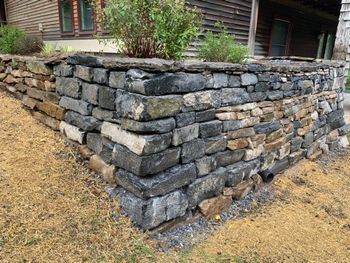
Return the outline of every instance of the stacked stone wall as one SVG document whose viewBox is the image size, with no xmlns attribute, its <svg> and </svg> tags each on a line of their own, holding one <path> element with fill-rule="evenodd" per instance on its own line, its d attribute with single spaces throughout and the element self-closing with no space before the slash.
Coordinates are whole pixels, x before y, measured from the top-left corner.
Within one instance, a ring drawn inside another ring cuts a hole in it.
<svg viewBox="0 0 350 263">
<path fill-rule="evenodd" d="M 76 55 L 67 58 L 65 62 L 54 66 L 48 75 L 55 83 L 58 106 L 65 113 L 59 125 L 62 133 L 71 140 L 88 147 L 95 154 L 91 159 L 99 168 L 109 182 L 116 185 L 116 191 L 120 204 L 136 224 L 145 229 L 152 229 L 165 222 L 190 214 L 210 198 L 219 198 L 214 201 L 223 207 L 232 202 L 232 195 L 224 194 L 234 187 L 249 180 L 259 172 L 269 170 L 276 174 L 304 158 L 315 159 L 321 155 L 347 144 L 346 134 L 348 130 L 343 118 L 343 99 L 344 65 L 336 62 L 329 63 L 262 62 L 245 65 L 219 63 L 177 62 L 150 59 L 108 58 Z M 31 97 L 29 84 L 23 97 Z M 2 81 L 13 87 L 6 79 L 13 74 L 9 73 Z M 33 97 L 41 104 L 47 100 Z M 59 120 L 56 116 L 48 115 Z"/>
</svg>

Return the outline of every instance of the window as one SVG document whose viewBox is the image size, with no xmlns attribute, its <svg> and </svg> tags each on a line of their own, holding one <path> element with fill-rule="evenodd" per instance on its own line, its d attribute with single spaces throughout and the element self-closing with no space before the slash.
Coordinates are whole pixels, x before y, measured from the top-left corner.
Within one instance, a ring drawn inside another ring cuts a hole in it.
<svg viewBox="0 0 350 263">
<path fill-rule="evenodd" d="M 84 32 L 89 32 L 94 31 L 94 15 L 93 8 L 92 4 L 90 0 L 80 0 L 78 1 L 79 5 L 78 7 L 79 9 L 79 27 L 80 31 Z"/>
<path fill-rule="evenodd" d="M 322 58 L 327 59 L 331 59 L 333 54 L 333 50 L 335 41 L 335 34 L 333 33 L 323 32 L 318 36 L 319 44 L 317 54 L 317 58 L 321 59 Z"/>
<path fill-rule="evenodd" d="M 63 33 L 73 33 L 73 14 L 72 9 L 73 11 L 72 1 L 70 0 L 59 0 L 59 11 L 60 15 L 61 31 Z"/>
<path fill-rule="evenodd" d="M 273 56 L 286 56 L 288 52 L 289 43 L 290 27 L 290 22 L 288 21 L 283 20 L 279 19 L 275 19 L 273 23 L 271 34 L 271 38 L 270 55 Z"/>
</svg>

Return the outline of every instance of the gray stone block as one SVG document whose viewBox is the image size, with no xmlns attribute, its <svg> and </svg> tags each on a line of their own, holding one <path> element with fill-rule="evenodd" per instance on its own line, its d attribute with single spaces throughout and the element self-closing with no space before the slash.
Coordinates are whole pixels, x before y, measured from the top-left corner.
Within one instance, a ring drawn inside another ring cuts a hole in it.
<svg viewBox="0 0 350 263">
<path fill-rule="evenodd" d="M 229 75 L 231 76 L 229 76 L 228 87 L 235 88 L 237 88 L 241 86 L 241 80 L 240 76 Z"/>
<path fill-rule="evenodd" d="M 53 73 L 55 76 L 70 77 L 73 75 L 73 67 L 71 65 L 59 64 L 60 65 L 55 65 L 53 69 Z"/>
<path fill-rule="evenodd" d="M 84 83 L 82 85 L 82 99 L 92 104 L 97 105 L 98 105 L 98 99 L 99 89 L 99 85 Z"/>
<path fill-rule="evenodd" d="M 144 229 L 148 230 L 156 227 L 162 223 L 178 217 L 185 216 L 188 206 L 188 200 L 185 194 L 180 191 L 176 191 L 161 197 L 158 197 L 147 200 L 140 199 L 131 193 L 122 189 L 118 195 L 119 202 L 124 211 L 130 216 L 133 222 Z"/>
<path fill-rule="evenodd" d="M 55 92 L 48 92 L 34 88 L 27 87 L 27 95 L 32 98 L 43 101 L 49 101 L 55 103 L 55 104 L 59 102 L 60 98 L 60 96 Z M 12 85 L 7 87 L 11 87 L 12 89 Z"/>
<path fill-rule="evenodd" d="M 147 155 L 155 153 L 160 152 L 168 148 L 171 143 L 172 137 L 172 133 L 161 134 L 143 135 L 137 134 L 124 130 L 120 125 L 107 122 L 103 122 L 101 129 L 101 134 L 114 142 L 125 146 L 131 151 L 138 155 Z"/>
<path fill-rule="evenodd" d="M 92 111 L 92 105 L 86 102 L 81 100 L 77 100 L 67 97 L 62 97 L 59 103 L 59 106 L 68 110 L 71 110 L 79 113 L 83 115 L 91 115 Z"/>
<path fill-rule="evenodd" d="M 253 102 L 263 101 L 266 100 L 267 96 L 266 92 L 253 92 L 249 94 L 250 98 L 250 101 Z"/>
<path fill-rule="evenodd" d="M 222 88 L 221 101 L 222 106 L 225 106 L 242 104 L 246 103 L 250 101 L 250 97 L 245 88 L 225 88 L 223 90 Z"/>
<path fill-rule="evenodd" d="M 201 138 L 205 138 L 217 136 L 221 134 L 222 132 L 222 122 L 217 120 L 215 121 L 213 121 L 202 123 L 199 125 L 199 133 Z"/>
<path fill-rule="evenodd" d="M 226 139 L 224 135 L 218 135 L 220 136 L 208 138 L 204 140 L 205 142 L 205 153 L 208 154 L 212 154 L 223 151 L 226 149 L 227 143 Z"/>
<path fill-rule="evenodd" d="M 195 164 L 196 164 L 197 171 L 197 175 L 200 177 L 204 176 L 217 169 L 217 164 L 215 158 L 212 156 L 204 156 L 203 158 L 196 160 Z"/>
<path fill-rule="evenodd" d="M 192 110 L 198 111 L 221 107 L 220 106 L 221 103 L 220 98 L 221 94 L 220 90 L 209 90 L 207 91 L 203 91 L 191 93 L 189 93 L 183 96 L 184 100 L 184 107 L 183 111 L 194 111 Z"/>
<path fill-rule="evenodd" d="M 195 113 L 196 117 L 196 122 L 203 122 L 213 120 L 217 117 L 215 117 L 216 113 L 216 110 L 214 109 L 210 109 L 208 110 L 197 112 Z"/>
<path fill-rule="evenodd" d="M 211 197 L 220 195 L 222 192 L 226 182 L 227 178 L 226 169 L 224 168 L 220 168 L 204 177 L 198 179 L 188 186 L 186 193 L 188 197 L 189 201 L 189 209 L 193 209 L 202 201 Z"/>
<path fill-rule="evenodd" d="M 307 148 L 308 147 L 313 143 L 314 139 L 314 133 L 312 132 L 308 132 L 310 133 L 305 134 L 304 139 L 304 141 L 302 145 L 303 148 Z"/>
<path fill-rule="evenodd" d="M 102 123 L 95 118 L 90 116 L 85 116 L 80 114 L 73 111 L 67 111 L 64 116 L 64 120 L 68 123 L 77 127 L 85 131 L 89 131 L 100 130 L 101 125 Z"/>
<path fill-rule="evenodd" d="M 276 162 L 276 164 L 271 168 L 271 172 L 275 174 L 276 175 L 281 172 L 288 168 L 289 164 L 289 158 L 287 157 L 283 159 Z"/>
<path fill-rule="evenodd" d="M 183 103 L 182 96 L 176 95 L 163 96 L 153 97 L 148 97 L 136 94 L 129 93 L 118 89 L 117 93 L 116 106 L 116 110 L 119 116 L 139 121 L 146 121 L 168 117 L 174 116 L 180 112 L 182 108 Z"/>
<path fill-rule="evenodd" d="M 172 144 L 175 146 L 177 146 L 190 141 L 199 137 L 199 124 L 197 123 L 191 125 L 176 129 L 173 131 L 173 135 Z"/>
<path fill-rule="evenodd" d="M 140 156 L 132 152 L 125 147 L 120 145 L 116 144 L 113 151 L 113 163 L 118 167 L 122 168 L 135 174 L 139 176 L 144 176 L 156 174 L 178 164 L 180 159 L 180 148 L 176 148 L 168 149 L 160 153 L 150 155 L 146 156 Z"/>
<path fill-rule="evenodd" d="M 103 137 L 98 133 L 88 133 L 87 135 L 86 142 L 88 147 L 98 155 L 101 157 L 103 161 L 109 164 L 113 163 L 112 162 L 112 156 L 114 145 L 114 143 L 107 139 Z"/>
<path fill-rule="evenodd" d="M 258 83 L 258 79 L 256 75 L 248 73 L 246 73 L 241 75 L 241 82 L 242 86 L 245 86 L 254 85 Z"/>
<path fill-rule="evenodd" d="M 268 134 L 273 132 L 279 129 L 280 129 L 281 125 L 278 121 L 273 121 L 275 122 L 262 123 L 255 125 L 254 128 L 255 132 L 259 134 Z"/>
<path fill-rule="evenodd" d="M 253 175 L 257 173 L 258 173 L 260 166 L 260 161 L 257 159 L 247 162 L 240 162 L 226 167 L 227 171 L 227 177 L 226 186 L 230 187 L 234 187 L 235 186 L 244 180 L 248 179 L 249 178 Z"/>
<path fill-rule="evenodd" d="M 122 119 L 121 124 L 123 129 L 124 129 L 138 133 L 146 134 L 159 133 L 166 133 L 171 131 L 175 129 L 176 125 L 175 119 L 173 118 L 166 118 L 168 119 L 163 119 L 146 122 L 140 122 L 128 119 Z"/>
<path fill-rule="evenodd" d="M 100 120 L 106 121 L 109 122 L 116 123 L 120 124 L 121 123 L 121 119 L 119 119 L 116 113 L 116 112 L 99 108 L 100 107 L 94 107 L 92 111 L 92 116 Z"/>
<path fill-rule="evenodd" d="M 150 177 L 141 178 L 123 169 L 119 169 L 115 176 L 117 184 L 121 186 L 136 195 L 136 196 L 144 199 L 164 195 L 193 182 L 196 178 L 196 169 L 194 164 L 181 165 L 178 165 L 160 173 Z"/>
<path fill-rule="evenodd" d="M 222 122 L 223 126 L 223 132 L 233 131 L 238 129 L 242 128 L 242 126 L 241 121 L 237 120 L 233 120 L 231 121 L 224 121 Z"/>
<path fill-rule="evenodd" d="M 183 113 L 180 113 L 176 115 L 176 123 L 178 128 L 179 128 L 193 124 L 196 120 L 196 113 L 194 112 L 187 112 Z"/>
<path fill-rule="evenodd" d="M 99 105 L 102 108 L 111 110 L 115 110 L 116 91 L 113 89 L 108 87 L 100 86 L 99 89 L 98 99 Z"/>
<path fill-rule="evenodd" d="M 81 79 L 86 81 L 91 82 L 93 78 L 92 69 L 92 68 L 84 66 L 78 65 L 76 65 L 75 68 L 74 76 Z"/>
<path fill-rule="evenodd" d="M 108 70 L 100 68 L 94 68 L 93 71 L 93 81 L 100 84 L 108 84 Z"/>
<path fill-rule="evenodd" d="M 264 82 L 260 82 L 256 84 L 255 87 L 255 91 L 258 92 L 264 92 L 268 91 L 270 87 L 268 83 Z"/>
<path fill-rule="evenodd" d="M 125 87 L 125 76 L 126 76 L 125 72 L 118 72 L 112 71 L 111 73 L 110 71 L 109 81 L 109 85 L 111 88 L 124 89 Z"/>
<path fill-rule="evenodd" d="M 229 79 L 227 74 L 223 73 L 214 73 L 213 76 L 213 88 L 216 89 L 224 88 L 228 87 L 228 83 Z"/>
<path fill-rule="evenodd" d="M 188 163 L 195 160 L 200 158 L 204 156 L 205 152 L 205 145 L 204 141 L 199 139 L 195 139 L 187 143 L 184 143 L 182 146 L 181 157 L 181 162 L 184 163 Z"/>
<path fill-rule="evenodd" d="M 284 95 L 283 91 L 278 90 L 275 90 L 271 91 L 267 91 L 267 96 L 269 100 L 279 100 L 283 99 L 283 95 Z"/>
<path fill-rule="evenodd" d="M 59 94 L 70 97 L 75 98 L 80 98 L 81 94 L 81 81 L 78 81 L 80 80 L 74 78 L 70 78 L 56 77 L 56 90 Z"/>
<path fill-rule="evenodd" d="M 292 153 L 298 151 L 301 147 L 303 143 L 303 141 L 304 141 L 302 137 L 296 137 L 292 139 L 291 142 L 291 151 Z"/>
<path fill-rule="evenodd" d="M 245 154 L 245 151 L 241 149 L 239 150 L 237 150 L 233 151 L 229 150 L 222 152 L 216 153 L 214 157 L 215 157 L 217 164 L 218 167 L 224 167 L 238 162 L 241 161 Z"/>
</svg>

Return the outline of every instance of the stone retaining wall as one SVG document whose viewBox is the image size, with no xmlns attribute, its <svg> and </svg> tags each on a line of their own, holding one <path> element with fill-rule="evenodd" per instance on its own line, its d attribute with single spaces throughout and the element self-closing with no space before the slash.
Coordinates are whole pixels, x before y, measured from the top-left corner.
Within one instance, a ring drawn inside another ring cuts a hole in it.
<svg viewBox="0 0 350 263">
<path fill-rule="evenodd" d="M 53 94 L 56 99 L 33 95 L 32 86 L 38 92 L 41 86 L 13 73 L 14 66 L 3 79 L 9 90 L 18 89 L 18 83 L 26 84 L 24 101 L 35 99 L 35 108 L 58 120 L 63 118 L 59 129 L 68 138 L 80 144 L 86 144 L 95 154 L 91 160 L 109 182 L 117 184 L 116 190 L 120 204 L 136 224 L 146 229 L 152 229 L 167 221 L 189 214 L 199 207 L 208 206 L 208 200 L 222 208 L 232 202 L 232 189 L 247 181 L 260 171 L 269 170 L 277 173 L 304 158 L 314 159 L 339 146 L 347 145 L 346 134 L 348 130 L 343 118 L 343 97 L 344 65 L 336 62 L 328 63 L 265 62 L 257 64 L 241 65 L 221 63 L 177 62 L 158 60 L 92 57 L 76 55 L 57 65 L 38 78 L 36 70 L 28 66 L 22 73 L 29 72 L 34 78 L 50 85 L 52 92 L 39 94 Z M 44 104 L 55 104 L 59 99 L 59 106 L 55 105 L 57 111 L 45 110 Z M 23 80 L 12 83 L 12 77 Z M 56 94 L 52 81 L 56 79 Z"/>
</svg>

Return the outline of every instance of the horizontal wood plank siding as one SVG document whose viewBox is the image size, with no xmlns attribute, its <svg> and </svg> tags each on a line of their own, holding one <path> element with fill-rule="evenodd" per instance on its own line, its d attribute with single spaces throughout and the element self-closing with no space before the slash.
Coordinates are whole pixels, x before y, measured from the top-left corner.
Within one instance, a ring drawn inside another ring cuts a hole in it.
<svg viewBox="0 0 350 263">
<path fill-rule="evenodd" d="M 318 36 L 323 32 L 335 33 L 337 28 L 337 22 L 328 20 L 317 16 L 313 16 L 280 4 L 270 2 L 269 0 L 260 0 L 259 12 L 255 49 L 255 55 L 269 56 L 270 34 L 274 18 L 280 18 L 291 22 L 291 35 L 289 51 L 289 56 L 313 57 L 317 57 L 318 42 L 319 44 Z"/>
<path fill-rule="evenodd" d="M 223 22 L 229 32 L 234 35 L 237 41 L 245 45 L 249 44 L 248 43 L 249 31 L 251 12 L 252 4 L 252 0 L 218 0 L 214 1 L 208 0 L 188 0 L 189 5 L 192 5 L 198 7 L 204 15 L 203 29 L 202 36 L 203 36 L 206 30 L 216 31 L 216 28 L 214 27 L 215 23 L 219 21 Z M 198 46 L 198 43 L 193 43 L 193 44 L 189 51 L 190 53 L 195 51 Z"/>
<path fill-rule="evenodd" d="M 39 32 L 39 24 L 41 23 L 43 26 L 43 36 L 44 40 L 59 39 L 61 35 L 60 31 L 58 9 L 57 0 L 25 0 L 27 1 L 19 0 L 6 0 L 7 17 L 8 25 L 16 26 L 24 30 L 27 34 L 31 34 L 41 36 L 41 32 Z"/>
</svg>

